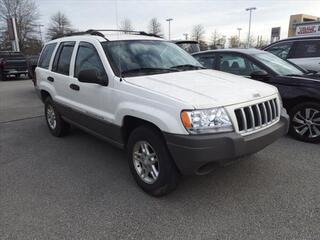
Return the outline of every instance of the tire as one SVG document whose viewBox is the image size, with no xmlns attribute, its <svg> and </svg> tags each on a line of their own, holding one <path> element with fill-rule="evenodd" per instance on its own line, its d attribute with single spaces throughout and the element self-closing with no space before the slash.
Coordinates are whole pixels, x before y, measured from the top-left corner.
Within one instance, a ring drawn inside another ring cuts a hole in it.
<svg viewBox="0 0 320 240">
<path fill-rule="evenodd" d="M 138 185 L 148 194 L 158 197 L 167 194 L 176 188 L 178 179 L 178 172 L 160 132 L 155 128 L 147 126 L 141 126 L 137 128 L 130 134 L 127 146 L 128 151 L 128 163 L 132 174 Z M 143 149 L 148 149 L 147 153 L 143 156 Z M 157 170 L 158 175 L 155 174 Z M 154 157 L 151 157 L 153 153 Z M 143 163 L 144 159 L 146 162 Z M 144 174 L 145 177 L 141 176 Z"/>
<path fill-rule="evenodd" d="M 0 73 L 0 81 L 5 81 L 6 79 L 6 77 L 4 73 Z"/>
<path fill-rule="evenodd" d="M 56 136 L 57 137 L 61 137 L 65 136 L 68 132 L 70 128 L 70 125 L 62 119 L 60 114 L 56 109 L 52 100 L 49 96 L 45 101 L 45 116 L 48 128 L 52 135 Z"/>
<path fill-rule="evenodd" d="M 320 142 L 320 103 L 314 102 L 305 102 L 293 107 L 289 112 L 290 118 L 290 127 L 289 132 L 291 136 L 298 140 L 306 142 L 316 143 Z"/>
</svg>

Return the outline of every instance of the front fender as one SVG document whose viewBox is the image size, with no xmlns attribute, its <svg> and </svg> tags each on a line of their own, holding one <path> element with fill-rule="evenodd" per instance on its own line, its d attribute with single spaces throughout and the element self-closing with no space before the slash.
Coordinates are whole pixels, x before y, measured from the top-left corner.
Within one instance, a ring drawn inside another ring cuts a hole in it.
<svg viewBox="0 0 320 240">
<path fill-rule="evenodd" d="M 180 117 L 180 112 L 176 111 L 172 109 L 164 109 L 153 107 L 148 105 L 126 102 L 120 104 L 118 110 L 115 115 L 115 123 L 121 126 L 123 125 L 123 121 L 126 116 L 130 116 L 138 118 L 149 122 L 157 126 L 161 131 L 169 133 L 182 134 L 188 134 L 181 122 Z"/>
</svg>

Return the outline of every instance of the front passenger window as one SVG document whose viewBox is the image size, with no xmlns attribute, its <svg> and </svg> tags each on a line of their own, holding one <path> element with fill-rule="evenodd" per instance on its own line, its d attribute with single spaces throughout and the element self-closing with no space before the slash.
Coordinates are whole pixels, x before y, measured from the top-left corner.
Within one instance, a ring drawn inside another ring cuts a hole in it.
<svg viewBox="0 0 320 240">
<path fill-rule="evenodd" d="M 74 77 L 78 77 L 79 73 L 84 70 L 95 69 L 101 77 L 106 76 L 106 73 L 104 67 L 98 54 L 95 48 L 92 44 L 84 42 L 80 42 L 77 54 L 75 65 Z"/>
<path fill-rule="evenodd" d="M 279 43 L 274 45 L 267 49 L 265 50 L 283 59 L 287 59 L 288 56 L 291 49 L 293 43 L 291 42 L 287 42 L 283 43 Z"/>
</svg>

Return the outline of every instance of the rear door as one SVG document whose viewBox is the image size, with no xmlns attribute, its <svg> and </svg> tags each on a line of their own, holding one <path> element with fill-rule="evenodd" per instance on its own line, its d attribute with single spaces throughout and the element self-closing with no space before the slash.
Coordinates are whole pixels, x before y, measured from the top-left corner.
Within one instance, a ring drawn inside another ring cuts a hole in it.
<svg viewBox="0 0 320 240">
<path fill-rule="evenodd" d="M 302 67 L 306 69 L 311 70 L 320 71 L 320 40 L 304 40 L 302 41 L 296 41 L 293 46 L 293 50 L 288 59 L 289 60 Z"/>
<path fill-rule="evenodd" d="M 60 112 L 65 116 L 70 117 L 70 110 L 73 107 L 74 103 L 70 93 L 70 86 L 72 82 L 72 78 L 70 75 L 70 64 L 75 45 L 76 42 L 72 41 L 68 41 L 66 42 L 61 42 L 56 52 L 53 62 L 50 74 L 48 74 L 47 79 L 49 81 L 54 85 L 56 93 L 54 100 L 58 107 Z"/>
</svg>

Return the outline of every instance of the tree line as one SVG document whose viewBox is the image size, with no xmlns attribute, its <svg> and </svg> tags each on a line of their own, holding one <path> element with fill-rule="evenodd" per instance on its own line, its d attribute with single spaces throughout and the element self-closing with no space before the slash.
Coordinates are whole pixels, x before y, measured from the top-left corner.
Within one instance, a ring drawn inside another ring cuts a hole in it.
<svg viewBox="0 0 320 240">
<path fill-rule="evenodd" d="M 34 0 L 0 0 L 0 49 L 11 49 L 11 42 L 10 42 L 7 30 L 7 19 L 14 17 L 16 20 L 17 29 L 20 47 L 23 52 L 27 54 L 36 54 L 40 52 L 43 44 L 43 37 L 48 40 L 54 39 L 73 32 L 78 31 L 72 25 L 71 21 L 68 18 L 63 12 L 59 11 L 50 17 L 50 21 L 45 35 L 43 36 L 41 30 L 42 25 L 39 24 L 40 14 Z M 229 47 L 244 47 L 244 43 L 242 43 L 236 35 L 232 36 L 228 39 L 216 30 L 212 32 L 209 40 L 206 40 L 206 34 L 204 26 L 201 24 L 197 24 L 193 26 L 190 34 L 183 34 L 187 37 L 190 36 L 190 40 L 198 41 L 202 50 L 209 49 L 224 48 L 228 40 L 229 44 Z M 149 22 L 147 28 L 148 33 L 164 37 L 163 27 L 157 18 L 153 17 Z M 130 19 L 126 18 L 121 21 L 118 27 L 120 30 L 127 31 L 133 31 L 135 29 Z M 261 37 L 257 42 L 252 38 L 250 40 L 251 46 L 260 47 L 266 44 L 266 41 L 263 41 Z"/>
</svg>

